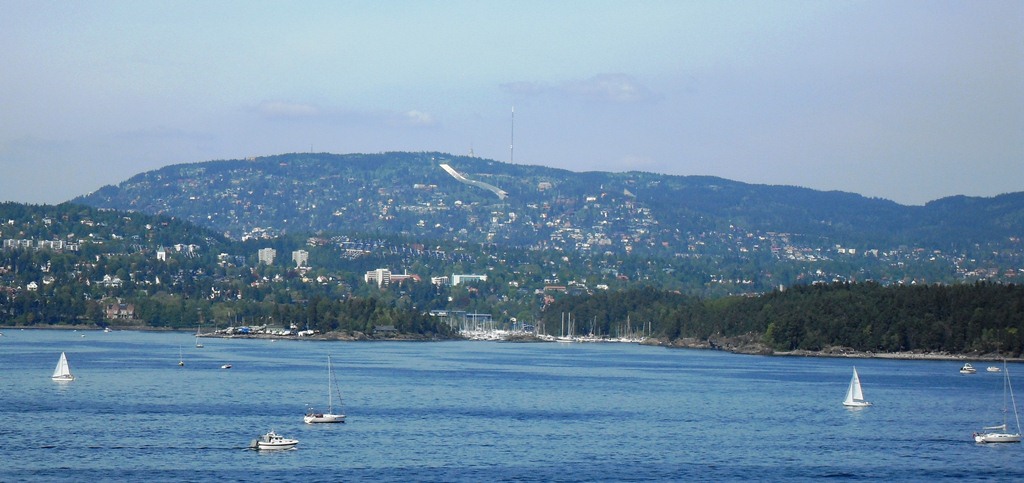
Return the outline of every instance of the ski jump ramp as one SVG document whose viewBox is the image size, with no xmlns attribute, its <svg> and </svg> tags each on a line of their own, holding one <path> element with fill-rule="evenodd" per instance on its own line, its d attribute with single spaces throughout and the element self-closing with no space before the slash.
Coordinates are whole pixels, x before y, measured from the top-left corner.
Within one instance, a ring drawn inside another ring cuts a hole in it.
<svg viewBox="0 0 1024 483">
<path fill-rule="evenodd" d="M 488 190 L 497 195 L 500 200 L 504 200 L 508 195 L 508 193 L 495 186 L 484 182 L 468 179 L 453 168 L 447 164 L 440 164 L 440 167 L 446 171 L 450 175 L 458 181 L 469 185 L 474 186 Z"/>
</svg>

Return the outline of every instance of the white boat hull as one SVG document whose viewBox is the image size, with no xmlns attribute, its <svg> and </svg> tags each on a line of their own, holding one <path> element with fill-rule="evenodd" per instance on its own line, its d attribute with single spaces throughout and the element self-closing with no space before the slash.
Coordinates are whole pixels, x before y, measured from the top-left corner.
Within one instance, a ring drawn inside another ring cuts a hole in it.
<svg viewBox="0 0 1024 483">
<path fill-rule="evenodd" d="M 844 400 L 843 405 L 847 407 L 867 407 L 872 405 L 873 404 L 867 401 L 845 401 Z"/>
<path fill-rule="evenodd" d="M 321 423 L 345 423 L 345 415 L 329 414 L 308 414 L 304 416 L 304 422 L 308 424 Z"/>
<path fill-rule="evenodd" d="M 1021 442 L 1021 434 L 1017 433 L 1016 434 L 1004 433 L 975 433 L 974 438 L 977 443 L 1017 443 Z"/>
<path fill-rule="evenodd" d="M 294 447 L 299 443 L 294 440 L 290 442 L 273 443 L 269 443 L 259 442 L 257 445 L 257 449 L 262 450 L 272 450 L 289 449 Z"/>
<path fill-rule="evenodd" d="M 283 437 L 272 431 L 262 436 L 258 439 L 251 442 L 250 447 L 257 450 L 282 450 L 294 448 L 299 442 L 298 440 Z"/>
</svg>

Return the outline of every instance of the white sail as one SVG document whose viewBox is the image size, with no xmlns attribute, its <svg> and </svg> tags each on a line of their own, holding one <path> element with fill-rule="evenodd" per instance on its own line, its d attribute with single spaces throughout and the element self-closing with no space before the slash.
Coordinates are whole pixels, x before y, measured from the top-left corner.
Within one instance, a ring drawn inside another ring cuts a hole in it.
<svg viewBox="0 0 1024 483">
<path fill-rule="evenodd" d="M 853 373 L 843 405 L 853 407 L 868 406 L 872 404 L 864 399 L 863 392 L 858 374 L 855 367 Z"/>
<path fill-rule="evenodd" d="M 51 378 L 54 380 L 65 381 L 69 381 L 74 379 L 74 377 L 71 373 L 66 355 L 63 351 Z"/>
<path fill-rule="evenodd" d="M 859 376 L 855 368 L 854 367 L 851 383 L 852 400 L 863 400 L 864 398 L 862 387 L 860 383 Z"/>
</svg>

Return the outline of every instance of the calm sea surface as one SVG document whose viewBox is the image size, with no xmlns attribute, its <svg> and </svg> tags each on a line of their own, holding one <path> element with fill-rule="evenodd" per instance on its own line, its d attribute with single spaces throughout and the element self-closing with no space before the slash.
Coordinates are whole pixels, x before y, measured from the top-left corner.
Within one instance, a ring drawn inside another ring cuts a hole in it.
<svg viewBox="0 0 1024 483">
<path fill-rule="evenodd" d="M 0 481 L 596 481 L 689 480 L 1024 480 L 1024 449 L 1020 444 L 976 445 L 971 432 L 1001 419 L 1001 376 L 984 371 L 968 376 L 958 374 L 958 362 L 777 358 L 618 344 L 515 344 L 486 342 L 392 343 L 204 339 L 205 348 L 195 348 L 193 336 L 182 333 L 4 330 L 0 343 Z M 326 355 L 331 354 L 343 393 L 348 424 L 308 426 L 301 421 L 307 405 L 326 406 Z M 254 437 L 271 429 L 301 441 L 296 450 L 267 453 L 245 449 Z M 872 407 L 849 411 L 840 405 L 855 363 Z M 60 384 L 49 379 L 61 351 L 67 352 L 76 381 Z M 1017 386 L 1024 393 L 1024 365 L 1009 365 Z M 179 349 L 187 365 L 178 367 Z"/>
</svg>

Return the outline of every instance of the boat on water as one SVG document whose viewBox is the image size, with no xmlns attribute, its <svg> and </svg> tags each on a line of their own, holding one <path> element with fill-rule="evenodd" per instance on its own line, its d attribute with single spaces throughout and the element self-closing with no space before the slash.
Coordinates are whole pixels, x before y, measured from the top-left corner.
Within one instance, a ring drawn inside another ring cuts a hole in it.
<svg viewBox="0 0 1024 483">
<path fill-rule="evenodd" d="M 265 434 L 261 435 L 258 439 L 254 440 L 250 443 L 250 448 L 260 450 L 280 450 L 293 448 L 300 442 L 297 440 L 283 437 L 272 430 Z"/>
<path fill-rule="evenodd" d="M 71 381 L 75 379 L 74 375 L 71 373 L 67 359 L 66 354 L 62 352 L 56 367 L 51 377 L 52 380 L 59 381 Z"/>
<path fill-rule="evenodd" d="M 847 407 L 862 407 L 871 406 L 872 404 L 864 399 L 861 383 L 855 366 L 853 369 L 853 373 L 843 405 Z"/>
<path fill-rule="evenodd" d="M 198 348 L 203 348 L 204 346 L 200 340 L 199 338 L 201 334 L 201 325 L 197 327 L 197 330 L 195 338 L 195 347 Z"/>
<path fill-rule="evenodd" d="M 1004 361 L 1003 375 L 1004 373 L 1003 390 L 1003 406 L 1002 411 L 1003 417 L 1003 421 L 1001 425 L 983 427 L 982 431 L 973 433 L 976 443 L 1017 443 L 1021 442 L 1021 437 L 1020 424 L 1014 397 L 1008 369 Z M 1008 429 L 1008 412 L 1007 404 L 1009 404 L 1012 408 L 1016 425 L 1016 433 L 1010 433 Z"/>
<path fill-rule="evenodd" d="M 341 402 L 341 397 L 340 390 L 333 372 L 331 359 L 328 354 L 327 368 L 328 410 L 325 412 L 317 412 L 311 406 L 303 419 L 305 423 L 309 424 L 320 423 L 345 423 L 345 415 L 334 413 L 333 404 L 332 390 L 338 393 L 339 405 Z"/>
<path fill-rule="evenodd" d="M 962 374 L 973 374 L 977 372 L 977 370 L 969 363 L 965 363 L 960 370 L 961 375 Z"/>
<path fill-rule="evenodd" d="M 232 365 L 230 364 L 225 364 L 221 366 L 221 369 L 231 369 L 232 367 Z"/>
<path fill-rule="evenodd" d="M 990 366 L 986 368 L 987 372 L 992 372 L 997 373 L 995 372 L 999 372 L 1002 370 L 997 366 Z"/>
</svg>

